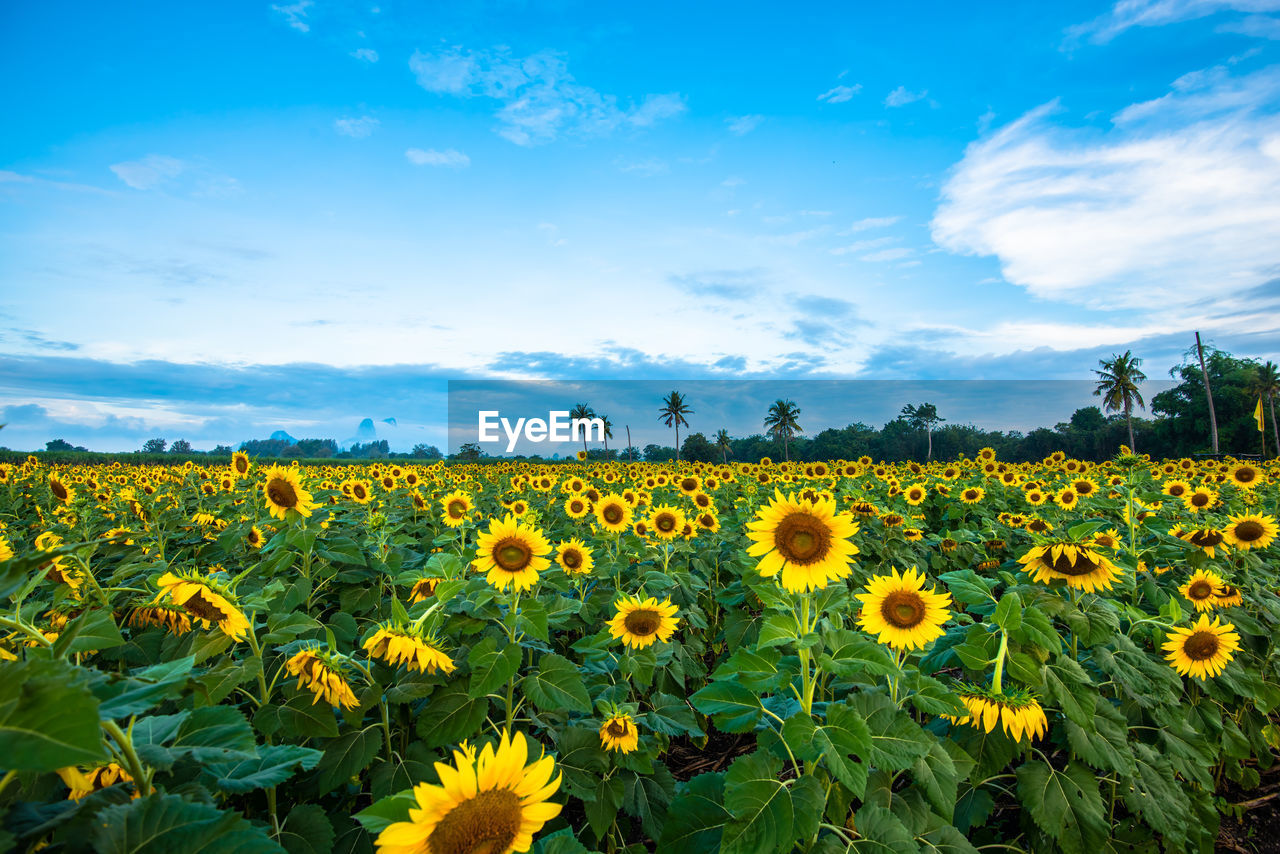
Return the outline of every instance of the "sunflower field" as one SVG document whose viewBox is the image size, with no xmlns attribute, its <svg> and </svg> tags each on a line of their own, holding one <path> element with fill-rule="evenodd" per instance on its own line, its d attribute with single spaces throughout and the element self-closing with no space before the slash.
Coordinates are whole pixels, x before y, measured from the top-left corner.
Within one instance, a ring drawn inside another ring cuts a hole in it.
<svg viewBox="0 0 1280 854">
<path fill-rule="evenodd" d="M 0 851 L 457 854 L 628 852 L 1212 852 L 1222 821 L 1267 798 L 1280 749 L 1280 582 L 1276 568 L 1280 468 L 1274 463 L 1148 459 L 1128 453 L 1098 465 L 1055 456 L 1034 464 L 1006 464 L 989 452 L 951 463 L 570 464 L 264 465 L 238 453 L 229 465 L 47 465 L 34 457 L 0 469 Z"/>
</svg>

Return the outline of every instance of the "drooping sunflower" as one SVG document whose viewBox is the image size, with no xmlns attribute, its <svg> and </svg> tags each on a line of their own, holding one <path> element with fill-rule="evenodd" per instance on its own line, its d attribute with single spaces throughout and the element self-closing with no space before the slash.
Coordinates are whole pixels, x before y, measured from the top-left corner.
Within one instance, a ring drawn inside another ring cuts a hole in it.
<svg viewBox="0 0 1280 854">
<path fill-rule="evenodd" d="M 192 575 L 171 571 L 164 573 L 156 583 L 160 591 L 152 602 L 157 603 L 168 601 L 184 609 L 191 617 L 199 620 L 207 628 L 215 624 L 225 634 L 237 641 L 243 640 L 252 625 L 234 601 L 229 591 L 215 589 L 215 582 Z"/>
<path fill-rule="evenodd" d="M 86 771 L 74 766 L 57 769 L 56 773 L 70 790 L 67 799 L 77 801 L 97 791 L 108 788 L 119 783 L 134 784 L 133 777 L 119 764 L 113 762 Z M 135 787 L 132 793 L 132 798 L 139 798 L 139 793 Z"/>
<path fill-rule="evenodd" d="M 293 510 L 305 517 L 309 517 L 316 506 L 310 493 L 303 487 L 301 476 L 297 470 L 274 464 L 266 473 L 262 489 L 267 509 L 274 518 L 285 519 L 288 511 Z"/>
<path fill-rule="evenodd" d="M 1224 608 L 1243 604 L 1243 597 L 1241 591 L 1236 587 L 1224 583 L 1222 586 L 1222 592 L 1216 597 L 1215 602 L 1216 606 Z"/>
<path fill-rule="evenodd" d="M 286 672 L 299 677 L 297 687 L 300 691 L 304 686 L 314 694 L 313 706 L 323 699 L 331 705 L 346 709 L 359 708 L 359 702 L 345 677 L 339 657 L 316 645 L 300 651 L 286 661 Z"/>
<path fill-rule="evenodd" d="M 942 626 L 950 617 L 949 607 L 952 600 L 948 592 L 938 593 L 934 587 L 924 588 L 926 577 L 914 567 L 902 573 L 894 569 L 890 575 L 875 576 L 867 584 L 868 592 L 857 596 L 863 607 L 857 623 L 865 630 L 877 636 L 878 641 L 896 650 L 922 648 L 943 634 Z"/>
<path fill-rule="evenodd" d="M 638 746 L 639 736 L 638 730 L 634 721 L 629 714 L 621 713 L 612 716 L 605 720 L 599 730 L 602 746 L 608 751 L 617 751 L 624 754 L 630 753 L 636 750 Z"/>
<path fill-rule="evenodd" d="M 1056 579 L 1064 580 L 1068 587 L 1089 592 L 1111 589 L 1123 571 L 1087 543 L 1065 540 L 1060 540 L 1048 544 L 1034 547 L 1018 559 L 1035 582 L 1048 584 Z"/>
<path fill-rule="evenodd" d="M 454 764 L 435 763 L 441 785 L 419 784 L 413 789 L 417 807 L 409 809 L 409 821 L 392 823 L 379 834 L 376 843 L 380 854 L 517 854 L 531 849 L 534 835 L 561 811 L 561 805 L 547 801 L 560 787 L 561 777 L 555 774 L 555 759 L 543 755 L 529 763 L 530 745 L 522 733 L 511 736 L 504 729 L 496 749 L 488 743 L 479 754 L 465 743 L 454 752 Z"/>
<path fill-rule="evenodd" d="M 1225 538 L 1223 531 L 1209 527 L 1188 531 L 1179 531 L 1175 536 L 1200 549 L 1211 558 L 1215 557 L 1216 549 L 1224 542 Z"/>
<path fill-rule="evenodd" d="M 615 617 L 609 621 L 611 637 L 621 639 L 629 648 L 642 649 L 658 641 L 667 642 L 679 626 L 678 607 L 668 599 L 660 603 L 656 598 L 651 597 L 642 601 L 637 597 L 624 594 L 615 604 Z"/>
<path fill-rule="evenodd" d="M 425 577 L 417 580 L 410 592 L 410 603 L 413 604 L 423 601 L 434 596 L 436 588 L 442 579 L 437 577 Z"/>
<path fill-rule="evenodd" d="M 1199 569 L 1177 590 L 1192 603 L 1196 611 L 1200 612 L 1211 610 L 1217 606 L 1217 599 L 1223 593 L 1224 580 L 1216 573 L 1210 570 Z"/>
<path fill-rule="evenodd" d="M 1224 540 L 1233 547 L 1241 551 L 1266 548 L 1274 541 L 1280 529 L 1275 518 L 1269 515 L 1255 514 L 1230 516 L 1230 523 L 1222 530 Z"/>
<path fill-rule="evenodd" d="M 851 557 L 860 551 L 849 539 L 858 531 L 858 525 L 848 513 L 837 513 L 834 501 L 825 499 L 817 502 L 796 499 L 794 495 L 784 497 L 780 491 L 775 490 L 775 497 L 769 504 L 760 508 L 754 521 L 747 524 L 748 536 L 753 542 L 748 551 L 749 556 L 761 558 L 756 568 L 763 577 L 772 577 L 781 573 L 781 584 L 787 592 L 797 593 L 820 589 L 831 581 L 849 577 Z"/>
<path fill-rule="evenodd" d="M 595 508 L 595 514 L 600 527 L 608 533 L 621 533 L 630 527 L 632 519 L 632 507 L 622 496 L 615 493 L 609 493 L 600 497 Z"/>
<path fill-rule="evenodd" d="M 551 551 L 551 545 L 541 531 L 532 525 L 521 522 L 512 514 L 501 520 L 491 519 L 488 531 L 480 534 L 477 545 L 477 556 L 472 565 L 478 571 L 487 573 L 486 581 L 501 591 L 513 585 L 516 591 L 528 590 L 537 580 L 540 572 L 548 568 L 551 561 L 546 557 Z"/>
<path fill-rule="evenodd" d="M 562 542 L 557 546 L 556 562 L 568 575 L 585 575 L 590 573 L 593 567 L 593 557 L 591 549 L 578 539 L 572 539 L 566 542 Z"/>
<path fill-rule="evenodd" d="M 671 540 L 681 535 L 687 520 L 683 511 L 675 507 L 663 504 L 653 507 L 650 511 L 648 520 L 650 529 L 660 540 Z"/>
<path fill-rule="evenodd" d="M 1173 628 L 1163 646 L 1166 653 L 1166 660 L 1182 675 L 1188 675 L 1203 679 L 1219 675 L 1232 658 L 1232 653 L 1239 649 L 1239 637 L 1231 623 L 1224 623 L 1216 616 L 1211 623 L 1207 614 L 1202 614 L 1196 623 L 1186 628 Z"/>
<path fill-rule="evenodd" d="M 450 656 L 444 651 L 436 638 L 423 633 L 420 627 L 392 622 L 380 624 L 376 632 L 365 641 L 362 647 L 372 658 L 380 659 L 394 667 L 405 666 L 409 669 L 429 674 L 441 671 L 448 675 L 457 668 Z"/>
<path fill-rule="evenodd" d="M 155 604 L 137 606 L 130 612 L 127 621 L 130 626 L 137 628 L 145 628 L 149 626 L 158 626 L 164 628 L 168 633 L 178 635 L 188 633 L 191 629 L 190 618 L 185 610 L 176 606 L 167 606 Z"/>
<path fill-rule="evenodd" d="M 1036 698 L 1028 691 L 1014 690 L 997 694 L 990 690 L 975 686 L 965 686 L 956 692 L 970 713 L 962 718 L 945 714 L 941 716 L 955 724 L 968 725 L 991 733 L 998 721 L 1006 733 L 1015 741 L 1021 741 L 1024 736 L 1032 740 L 1044 737 L 1048 729 L 1048 721 L 1043 709 Z"/>
<path fill-rule="evenodd" d="M 441 511 L 441 521 L 447 526 L 453 528 L 459 527 L 467 521 L 474 506 L 470 496 L 461 491 L 454 491 L 440 499 Z"/>
</svg>

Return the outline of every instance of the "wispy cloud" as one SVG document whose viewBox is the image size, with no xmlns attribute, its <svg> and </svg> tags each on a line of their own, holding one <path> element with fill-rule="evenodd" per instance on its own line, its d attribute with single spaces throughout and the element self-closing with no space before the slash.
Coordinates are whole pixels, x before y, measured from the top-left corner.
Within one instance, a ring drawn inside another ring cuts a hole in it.
<svg viewBox="0 0 1280 854">
<path fill-rule="evenodd" d="M 771 277 L 758 267 L 747 269 L 728 269 L 701 271 L 684 274 L 673 274 L 667 277 L 668 282 L 693 295 L 733 301 L 739 301 L 748 299 L 763 291 L 765 287 L 771 283 Z"/>
<path fill-rule="evenodd" d="M 351 52 L 350 56 L 369 63 L 377 63 L 380 57 L 376 50 L 368 48 L 360 48 Z"/>
<path fill-rule="evenodd" d="M 1118 0 L 1111 9 L 1091 21 L 1067 28 L 1067 46 L 1083 39 L 1097 44 L 1106 43 L 1130 28 L 1162 26 L 1200 18 L 1227 11 L 1254 13 L 1280 10 L 1280 0 Z"/>
<path fill-rule="evenodd" d="M 1219 32 L 1225 32 L 1234 33 L 1271 40 L 1280 40 L 1280 18 L 1263 15 L 1249 15 L 1241 19 L 1225 22 L 1217 27 Z"/>
<path fill-rule="evenodd" d="M 292 28 L 301 32 L 306 33 L 310 31 L 310 26 L 307 20 L 308 14 L 307 10 L 314 5 L 313 0 L 297 0 L 297 2 L 286 5 L 271 5 L 271 9 L 283 16 L 287 24 Z"/>
<path fill-rule="evenodd" d="M 909 91 L 905 86 L 899 86 L 887 95 L 884 101 L 885 106 L 893 108 L 907 105 L 923 99 L 928 95 L 927 90 L 922 90 L 918 92 Z"/>
<path fill-rule="evenodd" d="M 614 162 L 620 171 L 650 177 L 667 173 L 670 165 L 664 160 L 653 157 L 636 160 L 631 160 L 624 158 L 618 158 Z"/>
<path fill-rule="evenodd" d="M 0 170 L 0 184 L 20 184 L 51 188 L 60 190 L 109 195 L 116 195 L 115 192 L 94 186 L 70 182 L 57 181 L 27 174 L 6 170 Z"/>
<path fill-rule="evenodd" d="M 731 117 L 726 120 L 730 132 L 736 135 L 741 136 L 751 132 L 763 122 L 765 116 L 757 114 L 735 117 Z"/>
<path fill-rule="evenodd" d="M 816 97 L 818 101 L 824 101 L 830 104 L 836 104 L 846 102 L 850 100 L 863 89 L 861 84 L 856 84 L 852 86 L 841 85 L 834 87 Z"/>
<path fill-rule="evenodd" d="M 442 167 L 458 169 L 468 167 L 471 162 L 469 157 L 464 153 L 452 148 L 444 150 L 411 148 L 405 151 L 406 158 L 415 165 Z"/>
<path fill-rule="evenodd" d="M 890 236 L 887 236 L 878 238 L 861 240 L 845 246 L 834 248 L 830 250 L 831 254 L 836 255 L 854 254 L 889 245 L 897 241 L 897 238 Z"/>
<path fill-rule="evenodd" d="M 1041 296 L 1106 307 L 1144 307 L 1170 313 L 1196 299 L 1255 285 L 1273 276 L 1280 257 L 1280 124 L 1274 110 L 1280 102 L 1280 72 L 1266 70 L 1237 79 L 1216 71 L 1182 79 L 1169 95 L 1120 111 L 1110 132 L 1085 134 L 1055 125 L 1051 119 L 1061 111 L 1056 102 L 1046 104 L 971 146 L 942 189 L 942 202 L 931 223 L 934 242 L 950 251 L 997 256 L 1005 279 Z"/>
<path fill-rule="evenodd" d="M 409 62 L 420 86 L 433 93 L 463 97 L 485 97 L 498 101 L 499 135 L 521 146 L 550 142 L 563 133 L 605 135 L 623 128 L 644 128 L 685 111 L 684 99 L 677 93 L 650 94 L 623 107 L 617 98 L 577 82 L 568 71 L 566 59 L 553 51 L 543 51 L 519 58 L 506 49 L 471 51 L 458 46 L 431 53 L 416 51 Z"/>
<path fill-rule="evenodd" d="M 894 216 L 876 217 L 864 218 L 853 223 L 843 234 L 850 234 L 868 230 L 886 227 L 893 225 L 902 220 L 903 217 L 899 215 Z"/>
<path fill-rule="evenodd" d="M 358 118 L 346 117 L 335 120 L 334 125 L 335 131 L 341 135 L 357 138 L 364 138 L 369 136 L 381 125 L 379 120 L 369 116 L 363 116 Z"/>
<path fill-rule="evenodd" d="M 179 159 L 162 155 L 150 154 L 138 160 L 121 162 L 110 166 L 110 170 L 123 182 L 134 189 L 145 190 L 153 189 L 180 175 L 188 168 L 188 164 Z"/>
<path fill-rule="evenodd" d="M 909 257 L 914 253 L 912 249 L 901 247 L 897 247 L 876 251 L 860 257 L 861 261 L 872 263 L 881 263 L 905 259 Z"/>
</svg>

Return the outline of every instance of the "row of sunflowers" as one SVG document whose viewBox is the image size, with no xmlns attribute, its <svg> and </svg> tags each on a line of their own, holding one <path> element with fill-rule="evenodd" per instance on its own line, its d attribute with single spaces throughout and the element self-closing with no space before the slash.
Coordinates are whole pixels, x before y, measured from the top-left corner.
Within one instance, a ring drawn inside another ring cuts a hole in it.
<svg viewBox="0 0 1280 854">
<path fill-rule="evenodd" d="M 620 463 L 309 466 L 260 465 L 238 452 L 227 465 L 0 465 L 0 844 L 13 851 L 357 852 L 455 854 L 627 852 L 1212 851 L 1221 819 L 1273 772 L 1280 743 L 1276 547 L 1280 465 L 1230 461 L 1153 460 L 1127 453 L 1099 465 L 1055 455 L 1035 464 L 1007 464 L 987 451 L 952 463 Z"/>
</svg>

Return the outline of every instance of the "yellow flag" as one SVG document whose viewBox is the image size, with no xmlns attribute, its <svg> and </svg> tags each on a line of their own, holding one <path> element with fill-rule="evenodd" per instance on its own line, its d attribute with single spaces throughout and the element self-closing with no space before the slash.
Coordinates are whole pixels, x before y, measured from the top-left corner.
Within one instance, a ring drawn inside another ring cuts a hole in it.
<svg viewBox="0 0 1280 854">
<path fill-rule="evenodd" d="M 1261 395 L 1258 399 L 1254 414 L 1255 421 L 1259 432 L 1264 432 L 1264 421 Z"/>
</svg>

